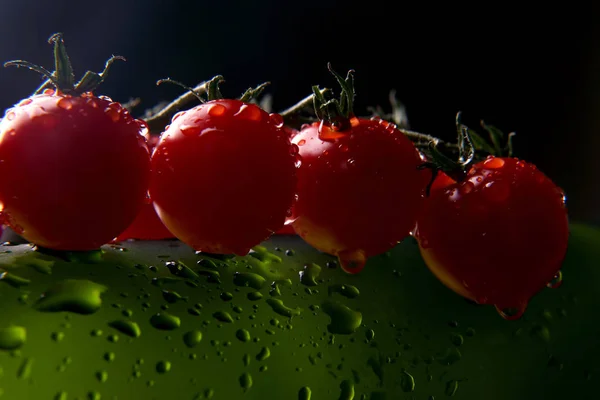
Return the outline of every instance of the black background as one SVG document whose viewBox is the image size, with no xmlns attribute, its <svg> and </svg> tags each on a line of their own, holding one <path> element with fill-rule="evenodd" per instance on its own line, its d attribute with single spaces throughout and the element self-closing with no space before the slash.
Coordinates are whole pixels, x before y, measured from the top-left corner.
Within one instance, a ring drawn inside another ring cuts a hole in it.
<svg viewBox="0 0 600 400">
<path fill-rule="evenodd" d="M 357 114 L 366 114 L 366 106 L 388 106 L 387 94 L 393 88 L 406 106 L 412 129 L 451 140 L 455 137 L 454 117 L 461 110 L 465 123 L 477 129 L 480 118 L 506 131 L 516 131 L 515 155 L 534 163 L 566 190 L 571 218 L 600 223 L 600 191 L 597 185 L 600 162 L 595 155 L 600 139 L 600 30 L 596 27 L 600 12 L 592 6 L 545 2 L 538 8 L 501 2 L 479 2 L 477 6 L 465 6 L 452 2 L 336 2 L 329 0 L 293 2 L 273 1 L 124 1 L 108 0 L 96 2 L 60 0 L 45 2 L 30 0 L 15 2 L 0 0 L 0 60 L 23 59 L 52 68 L 52 47 L 45 41 L 53 32 L 62 32 L 77 76 L 89 69 L 99 72 L 112 53 L 125 56 L 128 62 L 115 64 L 111 74 L 97 94 L 106 94 L 119 101 L 141 97 L 141 110 L 182 94 L 182 89 L 170 85 L 154 86 L 157 79 L 168 77 L 193 85 L 221 73 L 226 78 L 221 90 L 226 97 L 237 97 L 247 88 L 269 80 L 275 111 L 284 109 L 310 93 L 312 84 L 338 89 L 326 66 L 329 61 L 340 74 L 355 69 Z M 42 80 L 35 73 L 21 69 L 0 69 L 0 107 L 4 109 L 30 94 Z"/>
</svg>

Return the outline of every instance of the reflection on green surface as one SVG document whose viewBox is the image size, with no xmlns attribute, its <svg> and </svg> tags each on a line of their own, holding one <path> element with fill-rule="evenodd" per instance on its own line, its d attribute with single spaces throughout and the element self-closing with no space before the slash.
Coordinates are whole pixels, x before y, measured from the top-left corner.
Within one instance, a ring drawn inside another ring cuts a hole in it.
<svg viewBox="0 0 600 400">
<path fill-rule="evenodd" d="M 5 246 L 0 257 L 0 269 L 6 284 L 0 283 L 0 390 L 3 399 L 322 399 L 543 399 L 583 398 L 596 395 L 595 378 L 600 372 L 596 361 L 600 356 L 597 289 L 600 283 L 600 231 L 574 224 L 564 271 L 564 282 L 558 289 L 545 289 L 533 299 L 524 317 L 516 322 L 503 320 L 492 307 L 471 304 L 450 291 L 434 278 L 422 262 L 416 244 L 410 239 L 389 253 L 370 260 L 362 274 L 349 275 L 336 268 L 330 256 L 317 252 L 296 237 L 278 236 L 256 248 L 252 254 L 227 260 L 198 254 L 179 242 L 125 242 L 118 246 L 107 246 L 92 258 L 72 254 L 71 261 L 33 251 L 31 245 Z"/>
</svg>

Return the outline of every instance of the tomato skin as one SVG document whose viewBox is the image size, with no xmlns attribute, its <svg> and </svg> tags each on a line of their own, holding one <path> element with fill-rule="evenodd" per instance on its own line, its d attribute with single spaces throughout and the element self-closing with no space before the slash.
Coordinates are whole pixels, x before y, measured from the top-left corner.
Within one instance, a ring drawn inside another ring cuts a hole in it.
<svg viewBox="0 0 600 400">
<path fill-rule="evenodd" d="M 381 120 L 352 118 L 350 130 L 343 132 L 336 132 L 318 123 L 305 126 L 291 141 L 298 145 L 302 163 L 298 172 L 298 198 L 293 207 L 294 229 L 304 240 L 317 249 L 338 257 L 346 272 L 357 273 L 362 269 L 367 258 L 387 251 L 409 235 L 414 228 L 417 216 L 424 199 L 424 191 L 430 178 L 430 171 L 418 169 L 423 162 L 413 143 L 393 125 Z"/>
<path fill-rule="evenodd" d="M 297 146 L 292 146 L 287 133 L 282 129 L 283 121 L 279 115 L 267 113 L 255 105 L 231 99 L 210 101 L 174 116 L 170 125 L 163 134 L 153 154 L 150 194 L 160 219 L 175 236 L 197 250 L 212 253 L 246 255 L 251 248 L 266 239 L 283 226 L 294 198 L 296 183 Z"/>
<path fill-rule="evenodd" d="M 478 303 L 495 305 L 499 311 L 513 309 L 513 315 L 502 315 L 506 318 L 518 318 L 524 312 L 530 298 L 552 280 L 559 271 L 566 252 L 569 233 L 568 220 L 563 191 L 532 164 L 513 158 L 490 157 L 484 161 L 477 163 L 468 171 L 466 179 L 458 183 L 443 175 L 435 179 L 445 182 L 432 190 L 417 223 L 416 237 L 424 260 L 431 271 L 447 286 L 459 294 Z"/>
<path fill-rule="evenodd" d="M 57 250 L 93 250 L 109 242 L 131 223 L 142 206 L 148 188 L 150 156 L 142 133 L 147 129 L 144 122 L 135 119 L 119 104 L 105 97 L 97 97 L 88 93 L 78 97 L 65 96 L 49 90 L 43 94 L 30 97 L 7 111 L 0 124 L 0 175 L 4 178 L 0 189 L 0 199 L 4 221 L 18 234 L 36 245 Z"/>
<path fill-rule="evenodd" d="M 174 236 L 164 225 L 158 216 L 151 200 L 148 195 L 140 211 L 135 219 L 128 228 L 117 237 L 114 241 L 121 241 L 130 239 L 145 240 L 161 240 L 174 238 Z M 145 136 L 147 141 L 148 148 L 151 154 L 160 138 L 159 135 L 153 135 L 148 132 Z"/>
</svg>

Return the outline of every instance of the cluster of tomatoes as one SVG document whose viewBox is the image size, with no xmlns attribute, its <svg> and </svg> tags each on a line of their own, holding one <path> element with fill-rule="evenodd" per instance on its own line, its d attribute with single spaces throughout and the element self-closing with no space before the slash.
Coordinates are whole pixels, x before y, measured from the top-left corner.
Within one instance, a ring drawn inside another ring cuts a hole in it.
<svg viewBox="0 0 600 400">
<path fill-rule="evenodd" d="M 92 94 L 113 60 L 102 74 L 88 73 L 76 84 L 60 34 L 52 36 L 57 66 L 53 73 L 23 61 L 8 63 L 33 69 L 44 74 L 54 89 L 45 88 L 6 111 L 0 125 L 0 221 L 36 246 L 57 250 L 91 250 L 115 240 L 177 238 L 201 252 L 246 255 L 251 248 L 276 233 L 294 232 L 318 250 L 337 256 L 344 271 L 358 274 L 370 257 L 386 252 L 411 235 L 417 239 L 425 263 L 442 282 L 457 293 L 480 304 L 494 304 L 505 318 L 520 317 L 530 298 L 557 275 L 567 248 L 568 224 L 563 192 L 532 164 L 510 157 L 491 156 L 467 165 L 458 174 L 422 167 L 431 161 L 398 126 L 379 118 L 359 118 L 353 112 L 353 74 L 343 77 L 331 70 L 343 90 L 339 100 L 325 97 L 318 88 L 313 88 L 316 120 L 297 129 L 287 125 L 280 114 L 269 113 L 245 97 L 225 100 L 218 90 L 218 77 L 209 84 L 207 101 L 175 115 L 160 135 L 151 135 L 144 120 L 134 118 L 120 103 Z"/>
</svg>

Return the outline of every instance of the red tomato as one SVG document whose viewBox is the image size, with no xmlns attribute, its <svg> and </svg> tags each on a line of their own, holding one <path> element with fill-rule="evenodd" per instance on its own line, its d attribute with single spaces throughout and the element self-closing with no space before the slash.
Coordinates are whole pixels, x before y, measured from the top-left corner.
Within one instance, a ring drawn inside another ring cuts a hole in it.
<svg viewBox="0 0 600 400">
<path fill-rule="evenodd" d="M 135 119 L 119 104 L 106 97 L 97 97 L 89 93 L 78 96 L 63 95 L 48 89 L 42 94 L 30 97 L 7 111 L 0 124 L 0 175 L 4 178 L 0 189 L 0 207 L 5 221 L 15 232 L 36 245 L 57 250 L 91 250 L 109 242 L 131 223 L 143 205 L 148 186 L 150 157 L 143 135 L 146 129 L 145 122 Z"/>
<path fill-rule="evenodd" d="M 289 213 L 294 196 L 296 184 L 297 147 L 291 144 L 288 135 L 283 129 L 283 119 L 277 114 L 268 114 L 256 105 L 232 99 L 210 101 L 174 116 L 171 124 L 163 134 L 152 156 L 152 171 L 150 194 L 159 216 L 168 229 L 178 238 L 197 250 L 212 253 L 246 255 L 251 248 L 267 238 L 282 227 Z"/>
<path fill-rule="evenodd" d="M 115 241 L 121 241 L 129 239 L 148 240 L 159 240 L 173 238 L 174 236 L 164 225 L 158 216 L 151 200 L 148 195 L 146 200 L 136 218 L 130 226 L 115 239 Z M 151 154 L 160 138 L 159 135 L 153 135 L 148 132 L 146 135 L 147 144 Z"/>
<path fill-rule="evenodd" d="M 522 315 L 530 298 L 557 276 L 566 252 L 569 230 L 563 191 L 532 164 L 513 158 L 491 157 L 472 166 L 463 182 L 455 182 L 443 174 L 435 180 L 444 182 L 433 189 L 418 220 L 416 234 L 424 261 L 432 272 L 447 286 L 459 294 L 478 303 L 495 305 L 502 316 L 508 319 L 516 319 Z"/>
<path fill-rule="evenodd" d="M 300 236 L 315 248 L 338 257 L 341 265 L 346 272 L 357 273 L 363 268 L 368 257 L 387 251 L 409 235 L 414 228 L 417 216 L 424 198 L 424 190 L 429 182 L 430 172 L 417 169 L 423 162 L 413 143 L 392 124 L 379 119 L 350 118 L 351 127 L 345 131 L 336 131 L 320 123 L 308 124 L 291 140 L 299 147 L 302 163 L 298 171 L 298 198 L 293 210 L 293 227 Z"/>
</svg>

